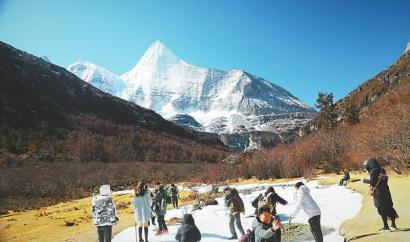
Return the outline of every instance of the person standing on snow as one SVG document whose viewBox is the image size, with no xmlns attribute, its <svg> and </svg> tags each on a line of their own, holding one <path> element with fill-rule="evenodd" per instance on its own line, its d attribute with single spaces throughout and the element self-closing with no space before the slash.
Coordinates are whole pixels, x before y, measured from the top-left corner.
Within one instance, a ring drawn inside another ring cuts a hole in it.
<svg viewBox="0 0 410 242">
<path fill-rule="evenodd" d="M 197 242 L 201 240 L 201 234 L 195 223 L 193 216 L 190 214 L 185 214 L 183 217 L 182 224 L 178 229 L 175 239 L 179 242 Z"/>
<path fill-rule="evenodd" d="M 111 197 L 110 185 L 102 185 L 99 190 L 101 194 L 97 196 L 93 196 L 92 201 L 92 207 L 93 221 L 97 228 L 99 242 L 110 242 L 112 237 L 112 226 L 115 226 L 119 220 L 114 202 Z"/>
<path fill-rule="evenodd" d="M 171 184 L 170 193 L 171 191 L 171 196 L 173 207 L 178 209 L 179 208 L 178 205 L 178 201 L 179 193 L 178 188 L 174 185 L 176 184 Z"/>
<path fill-rule="evenodd" d="M 384 227 L 379 230 L 382 231 L 390 231 L 387 221 L 388 217 L 392 220 L 391 225 L 392 230 L 396 230 L 397 228 L 395 221 L 398 217 L 396 210 L 393 207 L 393 203 L 391 195 L 388 184 L 388 177 L 385 170 L 381 167 L 377 160 L 373 158 L 368 158 L 363 164 L 365 168 L 369 173 L 370 177 L 370 188 L 369 192 L 372 197 L 373 195 L 374 205 L 377 209 L 379 214 L 382 218 L 383 223 Z"/>
<path fill-rule="evenodd" d="M 289 217 L 289 219 L 293 219 L 298 213 L 301 208 L 308 216 L 308 220 L 315 242 L 323 242 L 323 236 L 320 222 L 321 212 L 319 207 L 310 194 L 309 188 L 305 186 L 302 182 L 298 182 L 295 184 L 296 194 L 296 207 L 293 213 Z"/>
<path fill-rule="evenodd" d="M 257 216 L 254 220 L 252 224 L 252 230 L 254 234 L 255 238 L 255 242 L 281 242 L 281 223 L 279 219 L 273 216 L 272 216 L 270 208 L 262 206 L 258 210 Z"/>
<path fill-rule="evenodd" d="M 165 222 L 165 217 L 167 209 L 167 197 L 166 192 L 164 188 L 164 186 L 162 186 L 160 182 L 156 182 L 155 185 L 156 193 L 154 196 L 153 200 L 154 212 L 156 213 L 158 224 L 158 230 L 156 234 L 156 235 L 160 235 L 164 233 L 168 233 L 168 229 Z"/>
<path fill-rule="evenodd" d="M 237 239 L 237 235 L 234 223 L 243 237 L 244 234 L 244 230 L 241 223 L 240 213 L 244 214 L 245 212 L 244 204 L 242 200 L 239 195 L 238 191 L 236 189 L 226 188 L 224 189 L 225 197 L 224 199 L 225 205 L 229 210 L 229 221 L 230 231 L 232 236 L 228 239 L 232 240 Z"/>
<path fill-rule="evenodd" d="M 277 213 L 276 208 L 276 204 L 279 203 L 283 205 L 289 204 L 288 203 L 288 202 L 277 194 L 274 189 L 275 188 L 271 186 L 265 191 L 264 196 L 261 194 L 256 198 L 252 201 L 252 206 L 256 208 L 255 214 L 257 214 L 259 207 L 265 206 L 269 208 L 271 212 L 271 213 L 274 217 Z"/>
<path fill-rule="evenodd" d="M 146 186 L 144 182 L 140 181 L 136 187 L 134 188 L 133 207 L 134 207 L 135 225 L 138 226 L 139 240 L 140 242 L 144 242 L 142 234 L 143 227 L 144 229 L 145 237 L 145 241 L 148 242 L 148 226 L 152 216 L 151 208 L 152 202 L 151 195 L 150 197 L 149 191 L 146 190 Z"/>
</svg>

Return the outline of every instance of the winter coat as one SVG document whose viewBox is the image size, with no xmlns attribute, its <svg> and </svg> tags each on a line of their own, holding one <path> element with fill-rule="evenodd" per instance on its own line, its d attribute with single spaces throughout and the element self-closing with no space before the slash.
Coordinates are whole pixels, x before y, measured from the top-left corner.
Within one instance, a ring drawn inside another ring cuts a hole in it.
<svg viewBox="0 0 410 242">
<path fill-rule="evenodd" d="M 260 221 L 258 217 L 257 217 L 253 220 L 252 227 L 253 232 L 254 230 L 255 238 L 255 242 L 280 242 L 280 237 L 281 237 L 280 233 L 280 229 L 279 229 L 275 231 L 272 230 L 272 226 L 273 220 L 268 224 L 265 224 Z"/>
<path fill-rule="evenodd" d="M 176 186 L 170 188 L 171 195 L 173 198 L 177 198 L 178 196 L 178 192 L 179 194 L 178 189 Z"/>
<path fill-rule="evenodd" d="M 297 204 L 294 212 L 291 217 L 295 217 L 301 208 L 308 216 L 308 219 L 321 214 L 320 208 L 318 206 L 316 202 L 315 202 L 310 194 L 310 192 L 309 188 L 304 185 L 300 186 L 296 193 L 296 202 Z"/>
<path fill-rule="evenodd" d="M 343 179 L 345 180 L 349 180 L 350 179 L 350 175 L 349 172 L 345 171 L 344 170 L 344 175 Z"/>
<path fill-rule="evenodd" d="M 376 187 L 374 193 L 373 200 L 374 198 L 374 206 L 379 208 L 383 208 L 392 207 L 393 203 L 391 195 L 388 184 L 388 177 L 385 173 L 384 169 L 380 167 L 379 163 L 374 159 L 369 159 L 367 162 L 366 168 L 368 171 L 370 175 L 370 184 L 373 188 Z M 379 180 L 380 178 L 380 182 L 378 182 Z"/>
<path fill-rule="evenodd" d="M 160 215 L 165 216 L 167 208 L 167 197 L 166 192 L 163 186 L 161 186 L 154 196 L 153 201 L 153 209 L 155 213 L 157 216 Z"/>
<path fill-rule="evenodd" d="M 176 235 L 175 239 L 179 242 L 196 242 L 201 240 L 201 235 L 199 230 L 196 225 L 195 226 L 194 220 L 191 214 L 185 214 L 183 218 L 182 224 L 179 228 Z"/>
<path fill-rule="evenodd" d="M 269 197 L 269 199 L 272 205 L 273 209 L 271 214 L 274 215 L 276 215 L 276 204 L 279 203 L 283 205 L 286 205 L 288 202 L 277 194 L 273 189 L 273 193 L 269 188 L 265 193 L 265 196 L 271 193 L 271 194 Z M 260 194 L 252 201 L 252 205 L 255 209 L 255 214 L 257 214 L 258 208 L 258 204 L 261 199 L 263 196 L 264 195 Z"/>
<path fill-rule="evenodd" d="M 96 226 L 115 226 L 117 222 L 118 218 L 116 208 L 114 203 L 111 197 L 110 196 L 110 186 L 108 185 L 104 185 L 100 187 L 100 195 L 92 197 L 92 207 L 93 221 Z"/>
<path fill-rule="evenodd" d="M 232 193 L 228 196 L 225 196 L 225 207 L 226 205 L 229 209 L 229 212 L 232 214 L 239 212 L 245 212 L 244 204 L 238 193 L 236 189 L 232 189 L 231 192 Z"/>
<path fill-rule="evenodd" d="M 134 196 L 133 198 L 133 202 L 135 221 L 138 223 L 148 223 L 150 220 L 152 216 L 151 208 L 152 204 L 152 199 L 148 191 L 145 191 L 144 195 L 140 196 Z"/>
</svg>

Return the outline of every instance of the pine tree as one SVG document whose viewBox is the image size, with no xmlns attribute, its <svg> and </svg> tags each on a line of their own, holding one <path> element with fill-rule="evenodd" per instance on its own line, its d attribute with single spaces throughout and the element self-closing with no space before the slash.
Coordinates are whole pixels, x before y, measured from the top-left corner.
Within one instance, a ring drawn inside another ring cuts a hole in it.
<svg viewBox="0 0 410 242">
<path fill-rule="evenodd" d="M 353 104 L 351 100 L 347 100 L 343 106 L 343 112 L 342 114 L 344 121 L 350 125 L 352 125 L 356 124 L 360 122 L 359 117 L 359 110 L 356 105 Z"/>
<path fill-rule="evenodd" d="M 320 109 L 319 118 L 319 119 L 320 126 L 327 128 L 332 128 L 336 127 L 337 115 L 334 110 L 335 106 L 334 102 L 333 101 L 333 97 L 334 97 L 332 93 L 329 93 L 319 92 L 318 97 L 315 104 L 316 108 Z"/>
</svg>

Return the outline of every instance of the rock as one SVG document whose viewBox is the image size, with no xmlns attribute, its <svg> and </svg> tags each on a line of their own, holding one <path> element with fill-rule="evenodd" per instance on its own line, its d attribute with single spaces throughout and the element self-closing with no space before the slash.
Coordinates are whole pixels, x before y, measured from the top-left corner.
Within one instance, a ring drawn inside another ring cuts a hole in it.
<svg viewBox="0 0 410 242">
<path fill-rule="evenodd" d="M 118 210 L 122 210 L 127 208 L 128 207 L 127 203 L 123 202 L 121 202 L 117 204 L 116 207 Z"/>
<path fill-rule="evenodd" d="M 65 221 L 65 226 L 70 227 L 70 226 L 74 226 L 75 224 L 75 222 L 73 221 Z"/>
</svg>

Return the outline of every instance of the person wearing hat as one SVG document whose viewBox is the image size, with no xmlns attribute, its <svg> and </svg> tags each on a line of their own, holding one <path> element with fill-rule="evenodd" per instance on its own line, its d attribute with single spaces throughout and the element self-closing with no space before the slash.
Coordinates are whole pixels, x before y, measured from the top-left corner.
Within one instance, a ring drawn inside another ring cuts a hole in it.
<svg viewBox="0 0 410 242">
<path fill-rule="evenodd" d="M 99 242 L 110 242 L 112 237 L 112 226 L 115 226 L 119 220 L 114 202 L 112 199 L 110 189 L 110 185 L 102 185 L 99 190 L 101 194 L 97 196 L 93 196 L 92 201 L 92 207 L 93 221 L 97 228 Z"/>
<path fill-rule="evenodd" d="M 385 231 L 396 230 L 397 228 L 395 221 L 398 217 L 396 210 L 393 207 L 393 203 L 391 195 L 388 184 L 388 177 L 385 170 L 383 169 L 375 158 L 370 158 L 363 162 L 365 169 L 369 172 L 370 178 L 369 182 L 370 184 L 370 188 L 369 192 L 372 197 L 373 195 L 374 205 L 377 209 L 379 214 L 381 217 L 383 222 L 383 226 L 379 231 Z M 387 222 L 388 218 L 392 219 L 391 220 L 391 229 Z"/>
</svg>

